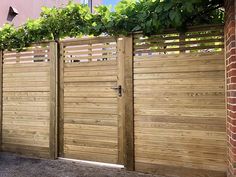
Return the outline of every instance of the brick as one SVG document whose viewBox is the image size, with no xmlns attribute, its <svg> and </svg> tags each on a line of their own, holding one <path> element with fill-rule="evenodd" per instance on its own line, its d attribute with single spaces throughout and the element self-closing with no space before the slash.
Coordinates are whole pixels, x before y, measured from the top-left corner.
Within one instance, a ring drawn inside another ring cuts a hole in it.
<svg viewBox="0 0 236 177">
<path fill-rule="evenodd" d="M 231 150 L 235 155 L 236 153 L 236 147 L 230 146 L 229 150 L 230 148 L 230 152 Z"/>
<path fill-rule="evenodd" d="M 229 126 L 230 130 L 232 133 L 236 133 L 236 126 L 233 126 L 231 123 Z M 233 142 L 234 144 L 232 145 L 236 146 L 236 140 L 234 139 L 230 139 L 235 141 Z M 231 142 L 231 141 L 230 140 L 230 142 Z"/>
<path fill-rule="evenodd" d="M 231 131 L 231 137 L 234 139 L 236 139 L 236 133 L 232 133 Z"/>
<path fill-rule="evenodd" d="M 228 25 L 228 29 L 227 33 L 232 34 L 234 35 L 235 33 L 235 26 L 232 26 Z M 230 21 L 233 23 L 235 21 Z"/>
<path fill-rule="evenodd" d="M 230 177 L 236 177 L 236 12 L 236 1 L 234 0 L 225 0 L 225 29 L 224 27 L 225 41 L 226 70 L 227 96 L 227 118 L 226 127 L 227 138 L 228 154 L 227 165 L 228 167 L 227 172 L 227 176 Z"/>
<path fill-rule="evenodd" d="M 227 90 L 236 90 L 236 83 L 231 83 L 227 85 Z M 233 100 L 228 100 L 231 101 Z M 236 102 L 235 101 L 235 103 L 236 103 Z"/>
<path fill-rule="evenodd" d="M 235 119 L 230 117 L 231 116 L 227 116 L 227 121 L 232 124 L 235 125 L 236 125 L 236 117 Z"/>
<path fill-rule="evenodd" d="M 231 146 L 236 147 L 236 140 L 234 140 L 231 138 L 230 137 L 230 142 Z"/>
<path fill-rule="evenodd" d="M 226 58 L 228 58 L 232 55 L 235 55 L 236 53 L 236 51 L 235 46 L 234 48 L 228 49 L 226 47 Z"/>
<path fill-rule="evenodd" d="M 226 71 L 233 69 L 235 69 L 236 67 L 236 63 L 232 63 L 228 65 L 226 69 L 228 70 Z"/>
<path fill-rule="evenodd" d="M 227 47 L 230 48 L 232 48 L 236 46 L 236 44 L 233 40 L 233 42 L 231 41 Z"/>
<path fill-rule="evenodd" d="M 230 97 L 236 97 L 236 90 L 229 90 L 231 91 L 227 91 L 227 96 Z"/>
<path fill-rule="evenodd" d="M 234 27 L 235 29 L 236 24 L 235 20 L 231 20 L 227 25 L 228 30 L 229 28 L 233 28 Z"/>
<path fill-rule="evenodd" d="M 236 62 L 236 55 L 231 55 L 228 59 L 227 57 L 227 61 L 230 63 L 228 64 L 235 62 Z"/>
<path fill-rule="evenodd" d="M 231 77 L 230 80 L 231 78 L 231 83 L 236 83 L 236 77 Z"/>
<path fill-rule="evenodd" d="M 232 42 L 235 40 L 235 34 L 231 34 L 230 36 L 226 35 L 225 40 L 226 38 L 226 46 L 227 46 Z"/>
<path fill-rule="evenodd" d="M 227 104 L 227 109 L 231 109 L 229 110 L 234 111 L 236 112 L 236 105 Z"/>
<path fill-rule="evenodd" d="M 228 110 L 227 113 L 230 117 L 235 118 L 236 118 L 236 112 L 232 112 L 231 110 Z"/>
</svg>

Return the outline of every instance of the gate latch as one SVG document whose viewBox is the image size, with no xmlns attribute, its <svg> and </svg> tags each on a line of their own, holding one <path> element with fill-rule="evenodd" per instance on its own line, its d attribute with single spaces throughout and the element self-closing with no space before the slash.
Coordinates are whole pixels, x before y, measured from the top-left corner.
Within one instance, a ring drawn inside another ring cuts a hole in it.
<svg viewBox="0 0 236 177">
<path fill-rule="evenodd" d="M 121 97 L 122 95 L 122 87 L 123 86 L 119 85 L 116 87 L 111 87 L 111 89 L 117 90 L 118 96 Z"/>
</svg>

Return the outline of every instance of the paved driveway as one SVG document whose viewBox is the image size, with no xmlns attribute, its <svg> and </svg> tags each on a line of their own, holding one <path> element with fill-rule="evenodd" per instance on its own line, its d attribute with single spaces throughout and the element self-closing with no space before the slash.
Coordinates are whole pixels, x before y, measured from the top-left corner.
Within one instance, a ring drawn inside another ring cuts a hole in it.
<svg viewBox="0 0 236 177">
<path fill-rule="evenodd" d="M 50 160 L 34 159 L 22 157 L 6 153 L 0 153 L 0 177 L 159 177 L 161 176 L 156 176 L 144 174 L 133 172 L 128 172 L 124 170 L 115 168 L 105 167 L 92 165 L 79 162 L 74 162 L 62 160 Z"/>
</svg>

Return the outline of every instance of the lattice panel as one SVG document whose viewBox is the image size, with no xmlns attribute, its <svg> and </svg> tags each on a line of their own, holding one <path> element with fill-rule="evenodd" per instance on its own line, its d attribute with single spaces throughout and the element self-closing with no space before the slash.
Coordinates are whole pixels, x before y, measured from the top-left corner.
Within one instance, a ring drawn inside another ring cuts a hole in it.
<svg viewBox="0 0 236 177">
<path fill-rule="evenodd" d="M 30 47 L 26 49 L 24 49 L 20 52 L 15 51 L 17 50 L 9 51 L 4 51 L 4 55 L 3 58 L 4 58 L 3 62 L 6 64 L 24 63 L 28 63 L 43 62 L 49 62 L 49 48 L 48 44 L 43 44 L 45 45 L 33 45 Z"/>
<path fill-rule="evenodd" d="M 190 53 L 209 52 L 213 52 L 222 51 L 224 47 L 223 26 L 221 25 L 216 25 L 212 26 L 202 27 L 197 27 L 191 28 L 185 33 L 176 33 L 176 31 L 169 30 L 164 33 L 147 37 L 143 36 L 142 34 L 138 34 L 134 35 L 134 52 L 135 56 L 143 56 L 150 55 L 167 54 Z"/>
<path fill-rule="evenodd" d="M 94 39 L 86 39 L 78 41 L 70 42 L 65 42 L 64 45 L 64 51 L 63 56 L 66 63 L 71 62 L 88 62 L 99 61 L 116 60 L 116 53 L 117 47 L 115 39 L 111 38 L 100 38 L 102 39 L 96 38 L 92 38 Z"/>
</svg>

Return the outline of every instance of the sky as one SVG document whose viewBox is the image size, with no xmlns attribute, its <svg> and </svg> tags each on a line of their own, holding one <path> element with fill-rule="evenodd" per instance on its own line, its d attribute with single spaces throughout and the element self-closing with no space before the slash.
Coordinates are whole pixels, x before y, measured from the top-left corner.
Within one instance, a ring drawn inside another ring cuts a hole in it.
<svg viewBox="0 0 236 177">
<path fill-rule="evenodd" d="M 120 0 L 103 0 L 103 4 L 106 5 L 113 5 L 113 6 L 117 4 Z"/>
</svg>

